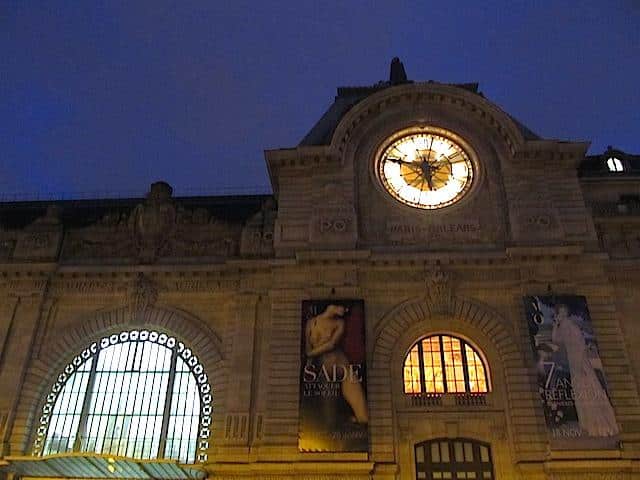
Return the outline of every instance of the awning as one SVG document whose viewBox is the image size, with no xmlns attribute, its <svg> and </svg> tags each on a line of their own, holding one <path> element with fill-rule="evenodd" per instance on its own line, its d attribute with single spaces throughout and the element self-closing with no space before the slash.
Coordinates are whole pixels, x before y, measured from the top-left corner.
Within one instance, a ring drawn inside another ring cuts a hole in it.
<svg viewBox="0 0 640 480">
<path fill-rule="evenodd" d="M 86 453 L 69 453 L 40 457 L 24 456 L 6 457 L 0 460 L 0 471 L 13 473 L 22 477 L 34 477 L 114 479 L 144 479 L 167 480 L 200 480 L 206 478 L 206 471 L 193 465 L 182 465 L 172 460 L 141 460 L 102 454 Z"/>
</svg>

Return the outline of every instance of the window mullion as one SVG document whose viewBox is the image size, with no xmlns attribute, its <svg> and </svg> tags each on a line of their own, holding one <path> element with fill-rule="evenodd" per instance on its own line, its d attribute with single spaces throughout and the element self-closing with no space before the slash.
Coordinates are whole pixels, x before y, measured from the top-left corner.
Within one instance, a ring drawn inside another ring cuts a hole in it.
<svg viewBox="0 0 640 480">
<path fill-rule="evenodd" d="M 462 353 L 463 371 L 464 376 L 465 388 L 466 393 L 471 393 L 470 383 L 469 378 L 469 369 L 467 356 L 466 345 L 465 341 L 460 341 Z"/>
<path fill-rule="evenodd" d="M 173 389 L 173 385 L 175 381 L 178 354 L 177 349 L 174 347 L 172 351 L 171 362 L 165 398 L 165 402 L 163 412 L 163 416 L 160 435 L 159 449 L 157 458 L 164 458 L 164 456 L 166 445 L 166 439 L 168 431 L 172 399 Z"/>
<path fill-rule="evenodd" d="M 121 454 L 120 452 L 123 436 L 125 433 L 125 427 L 127 416 L 127 406 L 133 373 L 133 369 L 129 367 L 130 360 L 130 356 L 133 350 L 132 364 L 135 359 L 136 350 L 136 346 L 130 342 L 127 342 L 127 352 L 125 362 L 125 368 L 121 371 L 122 381 L 120 385 L 120 393 L 118 399 L 117 415 L 120 416 L 120 406 L 122 401 L 124 400 L 124 410 L 122 413 L 122 427 L 120 430 L 120 436 L 118 440 L 118 450 L 117 454 Z M 126 456 L 129 445 L 130 430 L 127 429 L 125 441 L 126 446 L 124 454 Z M 125 380 L 128 374 L 129 380 L 127 388 L 125 390 Z M 131 426 L 129 422 L 129 428 Z"/>
<path fill-rule="evenodd" d="M 446 393 L 448 392 L 447 379 L 446 368 L 444 352 L 444 347 L 442 337 L 443 336 L 439 334 L 438 339 L 440 347 L 440 352 L 442 368 L 443 380 L 444 392 Z"/>
<path fill-rule="evenodd" d="M 421 389 L 421 393 L 428 393 L 427 391 L 426 384 L 424 368 L 423 350 L 422 345 L 422 341 L 418 341 L 418 351 L 419 369 Z"/>
<path fill-rule="evenodd" d="M 76 436 L 73 447 L 73 451 L 77 452 L 81 451 L 82 445 L 82 439 L 85 438 L 88 419 L 90 404 L 94 390 L 98 359 L 100 352 L 99 350 L 98 352 L 92 360 L 87 386 L 82 407 Z"/>
</svg>

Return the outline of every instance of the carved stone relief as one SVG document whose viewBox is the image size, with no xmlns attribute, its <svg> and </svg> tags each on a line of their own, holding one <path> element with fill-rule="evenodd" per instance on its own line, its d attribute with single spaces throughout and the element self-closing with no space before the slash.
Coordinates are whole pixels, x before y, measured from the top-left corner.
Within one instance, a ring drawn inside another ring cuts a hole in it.
<svg viewBox="0 0 640 480">
<path fill-rule="evenodd" d="M 190 210 L 175 204 L 171 196 L 172 188 L 164 182 L 157 182 L 152 185 L 146 200 L 135 207 L 131 213 L 111 213 L 106 215 L 97 223 L 86 228 L 68 231 L 62 257 L 66 260 L 79 260 L 96 258 L 135 259 L 141 263 L 153 263 L 161 257 L 225 257 L 237 255 L 241 225 L 223 221 L 211 216 L 207 210 L 201 208 Z"/>
<path fill-rule="evenodd" d="M 271 257 L 274 253 L 273 241 L 274 237 L 274 227 L 277 213 L 273 199 L 268 199 L 263 204 L 261 210 L 254 215 L 246 222 L 241 234 L 240 255 L 247 257 Z"/>
<path fill-rule="evenodd" d="M 453 290 L 450 273 L 444 271 L 438 262 L 431 271 L 427 273 L 426 286 L 426 292 L 431 308 L 434 313 L 445 314 L 449 312 L 451 307 L 453 296 Z"/>
<path fill-rule="evenodd" d="M 60 208 L 54 205 L 50 205 L 47 210 L 44 216 L 37 219 L 18 234 L 13 257 L 20 260 L 39 260 L 43 261 L 56 259 L 62 239 L 62 226 L 60 220 Z"/>
<path fill-rule="evenodd" d="M 158 297 L 158 287 L 154 282 L 142 273 L 138 273 L 136 277 L 131 283 L 128 289 L 127 294 L 128 306 L 130 310 L 132 318 L 137 320 L 141 320 L 146 312 L 156 304 Z"/>
<path fill-rule="evenodd" d="M 128 224 L 133 242 L 138 258 L 145 263 L 152 262 L 156 257 L 167 253 L 170 238 L 174 237 L 176 226 L 176 208 L 171 200 L 172 189 L 166 182 L 157 182 L 152 185 L 149 193 L 144 203 L 137 205 L 129 217 Z"/>
</svg>

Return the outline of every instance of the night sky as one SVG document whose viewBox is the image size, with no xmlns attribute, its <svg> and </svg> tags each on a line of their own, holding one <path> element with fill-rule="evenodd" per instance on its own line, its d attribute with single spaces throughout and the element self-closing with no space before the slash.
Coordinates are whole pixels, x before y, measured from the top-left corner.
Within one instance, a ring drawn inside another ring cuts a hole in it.
<svg viewBox="0 0 640 480">
<path fill-rule="evenodd" d="M 332 102 L 338 86 L 369 85 L 387 78 L 390 58 L 400 56 L 411 80 L 450 82 L 478 82 L 484 95 L 543 137 L 592 141 L 590 153 L 600 153 L 609 145 L 640 155 L 640 0 L 446 1 L 297 1 L 293 2 L 189 0 L 66 1 L 6 0 L 0 3 L 0 199 L 123 196 L 141 196 L 152 181 L 164 179 L 174 186 L 176 195 L 270 192 L 262 150 L 295 146 Z"/>
</svg>

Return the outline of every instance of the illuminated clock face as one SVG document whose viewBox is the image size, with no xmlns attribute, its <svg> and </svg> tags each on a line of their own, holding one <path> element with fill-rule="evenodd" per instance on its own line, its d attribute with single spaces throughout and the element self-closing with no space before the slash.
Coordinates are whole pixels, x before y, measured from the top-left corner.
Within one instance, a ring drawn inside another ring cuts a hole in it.
<svg viewBox="0 0 640 480">
<path fill-rule="evenodd" d="M 473 165 L 468 155 L 462 147 L 446 136 L 433 133 L 420 132 L 406 135 L 394 140 L 383 149 L 377 164 L 377 174 L 384 188 L 398 201 L 416 208 L 425 209 L 438 209 L 455 203 L 467 193 L 471 186 L 474 172 Z"/>
</svg>

